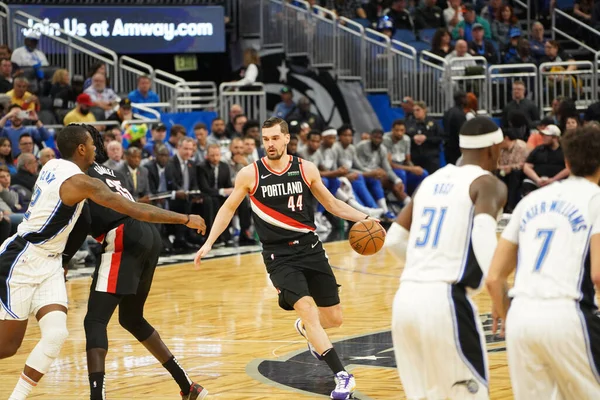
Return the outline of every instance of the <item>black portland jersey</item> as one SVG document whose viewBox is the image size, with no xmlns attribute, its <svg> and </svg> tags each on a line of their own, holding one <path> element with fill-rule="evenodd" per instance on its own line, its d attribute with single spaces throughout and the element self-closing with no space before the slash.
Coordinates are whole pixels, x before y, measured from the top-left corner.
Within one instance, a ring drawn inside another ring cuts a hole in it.
<svg viewBox="0 0 600 400">
<path fill-rule="evenodd" d="M 129 217 L 113 210 L 99 205 L 88 199 L 92 223 L 91 226 L 91 235 L 95 238 L 99 237 L 120 225 Z M 133 197 L 127 189 L 123 187 L 122 182 L 125 178 L 122 174 L 107 167 L 94 163 L 88 170 L 89 177 L 97 178 L 103 181 L 112 191 L 117 193 L 134 202 Z"/>
<path fill-rule="evenodd" d="M 254 162 L 256 183 L 250 194 L 251 204 L 256 231 L 263 245 L 293 242 L 307 234 L 315 231 L 314 218 L 314 208 L 316 203 L 309 186 L 305 178 L 301 159 L 289 155 L 289 164 L 283 171 L 277 172 L 268 167 L 266 157 Z"/>
</svg>

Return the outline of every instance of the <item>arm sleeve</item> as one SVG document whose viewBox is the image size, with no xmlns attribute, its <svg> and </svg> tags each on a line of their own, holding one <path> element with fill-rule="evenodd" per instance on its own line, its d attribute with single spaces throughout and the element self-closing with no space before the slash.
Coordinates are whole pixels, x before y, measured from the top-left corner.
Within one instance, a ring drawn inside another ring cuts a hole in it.
<svg viewBox="0 0 600 400">
<path fill-rule="evenodd" d="M 250 64 L 246 70 L 244 78 L 238 81 L 237 83 L 241 85 L 248 85 L 253 84 L 255 83 L 258 76 L 258 69 L 255 64 Z"/>
<path fill-rule="evenodd" d="M 473 222 L 471 241 L 476 259 L 485 276 L 488 273 L 498 241 L 496 233 L 497 221 L 489 214 L 482 213 L 475 216 Z"/>
</svg>

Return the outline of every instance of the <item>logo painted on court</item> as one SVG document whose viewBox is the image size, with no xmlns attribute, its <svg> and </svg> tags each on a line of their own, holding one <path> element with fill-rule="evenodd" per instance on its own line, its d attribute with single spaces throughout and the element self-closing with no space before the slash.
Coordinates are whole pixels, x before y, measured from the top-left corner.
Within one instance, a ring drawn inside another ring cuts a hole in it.
<svg viewBox="0 0 600 400">
<path fill-rule="evenodd" d="M 308 348 L 300 351 L 296 351 L 275 359 L 260 359 L 252 361 L 247 367 L 247 373 L 254 378 L 264 383 L 293 391 L 328 396 L 332 388 L 331 372 L 325 363 L 317 360 L 309 353 Z M 390 330 L 354 337 L 348 338 L 335 342 L 335 347 L 344 364 L 351 369 L 355 366 L 361 366 L 396 369 L 396 365 L 391 334 Z M 492 321 L 491 314 L 480 314 L 486 339 L 488 353 L 502 352 L 506 350 L 504 339 L 492 334 Z M 366 399 L 367 397 L 357 393 L 356 397 L 360 399 Z"/>
</svg>

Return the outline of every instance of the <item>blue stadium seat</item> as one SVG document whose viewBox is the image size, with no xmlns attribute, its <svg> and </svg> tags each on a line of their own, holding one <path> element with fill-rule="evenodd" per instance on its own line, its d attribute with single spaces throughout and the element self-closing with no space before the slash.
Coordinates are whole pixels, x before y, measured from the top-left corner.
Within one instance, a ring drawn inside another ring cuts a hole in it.
<svg viewBox="0 0 600 400">
<path fill-rule="evenodd" d="M 575 1 L 573 0 L 556 0 L 556 7 L 562 11 L 571 10 L 574 8 Z"/>
<path fill-rule="evenodd" d="M 371 28 L 371 23 L 368 19 L 358 18 L 354 18 L 353 21 L 362 25 L 363 27 L 367 28 Z"/>
<path fill-rule="evenodd" d="M 431 49 L 431 44 L 422 41 L 418 41 L 414 40 L 416 41 L 411 41 L 407 43 L 409 45 L 415 48 L 417 52 L 428 51 L 432 50 Z"/>
<path fill-rule="evenodd" d="M 427 29 L 423 29 L 419 32 L 420 40 L 425 42 L 431 44 L 434 35 L 437 30 L 438 29 L 433 28 L 429 28 Z"/>
<path fill-rule="evenodd" d="M 407 43 L 412 41 L 416 41 L 416 37 L 413 31 L 402 29 L 398 29 L 394 34 L 393 39 L 402 42 Z"/>
</svg>

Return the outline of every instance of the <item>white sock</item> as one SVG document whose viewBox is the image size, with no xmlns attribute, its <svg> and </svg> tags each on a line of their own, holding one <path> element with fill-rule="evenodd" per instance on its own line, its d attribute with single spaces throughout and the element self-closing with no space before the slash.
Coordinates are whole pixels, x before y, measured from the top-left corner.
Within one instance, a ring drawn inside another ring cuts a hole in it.
<svg viewBox="0 0 600 400">
<path fill-rule="evenodd" d="M 378 204 L 380 208 L 384 210 L 384 213 L 387 213 L 389 210 L 387 206 L 386 199 L 384 198 L 380 198 L 382 199 L 377 200 L 377 204 Z"/>
<path fill-rule="evenodd" d="M 404 206 L 408 205 L 411 201 L 411 197 L 410 196 L 406 196 L 406 197 L 403 201 L 403 206 Z"/>
<path fill-rule="evenodd" d="M 37 384 L 27 377 L 22 373 L 16 386 L 14 390 L 8 400 L 25 400 L 33 389 Z"/>
</svg>

